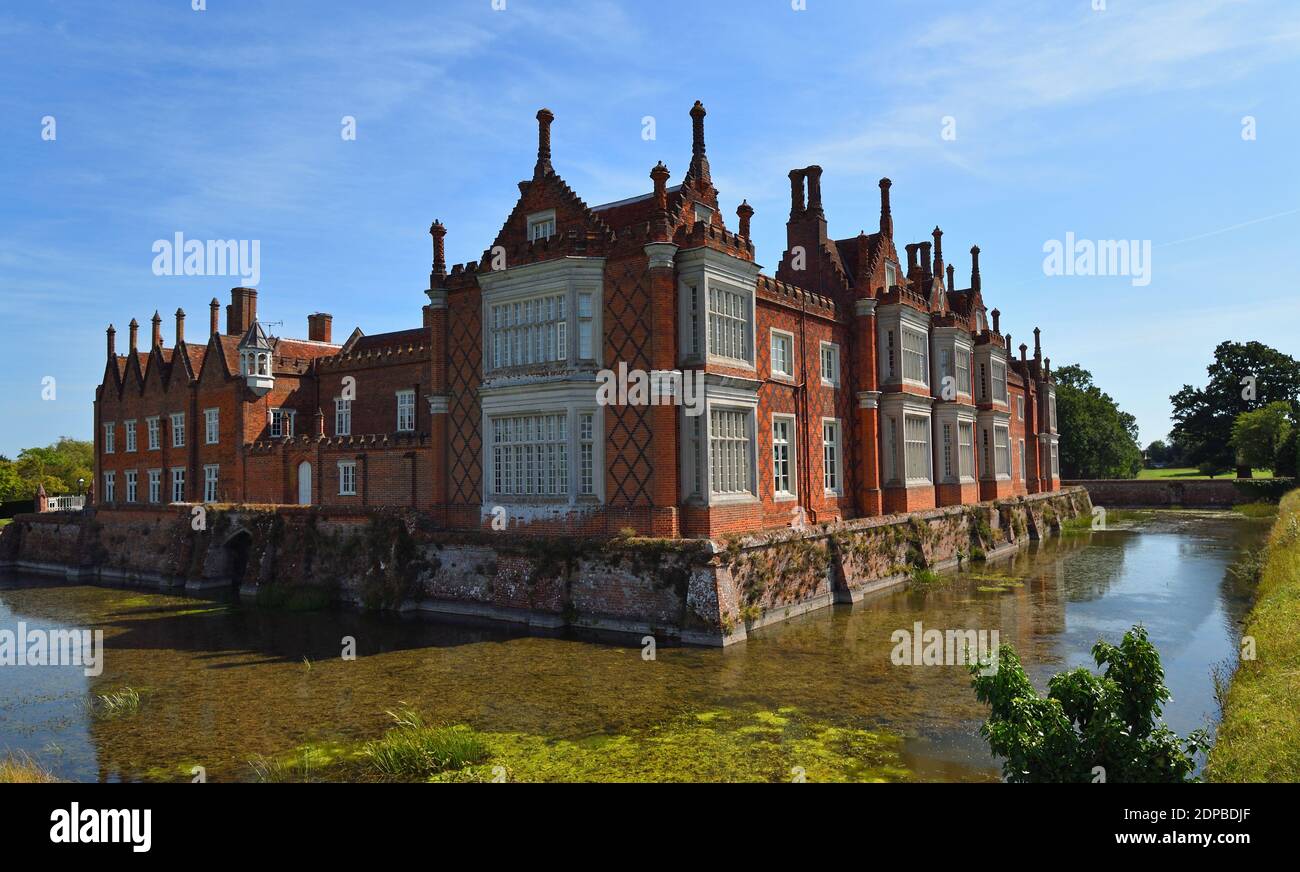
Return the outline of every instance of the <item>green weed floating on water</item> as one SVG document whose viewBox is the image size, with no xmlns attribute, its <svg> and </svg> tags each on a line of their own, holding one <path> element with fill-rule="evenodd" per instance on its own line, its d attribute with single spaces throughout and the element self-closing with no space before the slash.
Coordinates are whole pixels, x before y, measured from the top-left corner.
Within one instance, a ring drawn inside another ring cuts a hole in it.
<svg viewBox="0 0 1300 872">
<path fill-rule="evenodd" d="M 141 696 L 138 691 L 128 686 L 117 691 L 98 695 L 92 705 L 92 709 L 97 716 L 103 718 L 113 718 L 136 714 L 139 710 Z"/>
</svg>

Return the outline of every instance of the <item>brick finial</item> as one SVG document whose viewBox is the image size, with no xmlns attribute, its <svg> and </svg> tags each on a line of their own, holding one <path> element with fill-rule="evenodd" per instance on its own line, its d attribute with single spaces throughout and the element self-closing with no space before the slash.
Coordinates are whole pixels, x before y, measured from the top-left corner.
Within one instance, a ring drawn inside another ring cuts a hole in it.
<svg viewBox="0 0 1300 872">
<path fill-rule="evenodd" d="M 1021 361 L 1022 365 L 1027 365 L 1027 346 L 1025 343 L 1021 343 L 1019 347 Z"/>
<path fill-rule="evenodd" d="M 670 171 L 660 160 L 651 170 L 649 175 L 653 183 L 653 189 L 656 208 L 659 212 L 667 212 L 667 204 L 666 183 L 670 176 Z"/>
<path fill-rule="evenodd" d="M 182 308 L 178 308 L 175 314 L 175 344 L 178 348 L 184 341 L 184 329 L 185 313 Z"/>
<path fill-rule="evenodd" d="M 710 170 L 707 158 L 704 134 L 704 119 L 707 113 L 702 103 L 696 99 L 690 113 L 692 120 L 692 153 L 691 174 L 698 189 L 705 190 L 711 186 Z"/>
<path fill-rule="evenodd" d="M 1033 331 L 1034 337 L 1034 357 L 1035 361 L 1039 361 L 1042 359 L 1041 350 L 1041 344 L 1040 340 L 1041 336 L 1041 330 L 1036 326 Z"/>
<path fill-rule="evenodd" d="M 994 333 L 1000 335 L 999 323 L 1000 317 L 1000 311 L 995 307 L 990 313 L 992 318 L 993 330 Z"/>
<path fill-rule="evenodd" d="M 107 355 L 109 360 L 112 360 L 115 356 L 116 329 L 111 323 L 106 330 L 107 344 Z"/>
<path fill-rule="evenodd" d="M 824 217 L 822 202 L 820 181 L 823 169 L 817 165 L 812 165 L 805 169 L 808 187 L 808 212 L 817 217 Z"/>
<path fill-rule="evenodd" d="M 944 263 L 942 251 L 942 240 L 943 232 L 937 225 L 932 232 L 932 236 L 934 245 L 933 274 L 941 277 L 944 273 Z"/>
<path fill-rule="evenodd" d="M 551 162 L 551 139 L 550 128 L 555 116 L 548 108 L 542 108 L 537 112 L 536 117 L 538 124 L 538 155 L 533 178 L 538 179 L 554 172 Z"/>
<path fill-rule="evenodd" d="M 132 355 L 138 352 L 138 321 L 133 317 L 129 324 L 129 348 Z"/>
<path fill-rule="evenodd" d="M 892 238 L 893 234 L 893 225 L 890 201 L 890 190 L 892 183 L 889 178 L 882 178 L 879 182 L 881 204 L 880 223 L 880 231 L 882 235 Z"/>
<path fill-rule="evenodd" d="M 981 288 L 981 284 L 979 268 L 979 258 L 980 250 L 978 245 L 974 245 L 970 250 L 972 261 L 971 290 L 978 292 Z"/>
<path fill-rule="evenodd" d="M 805 176 L 805 170 L 790 170 L 789 175 L 791 183 L 791 208 L 790 219 L 793 220 L 801 216 L 805 210 L 803 189 Z"/>
<path fill-rule="evenodd" d="M 430 227 L 429 232 L 432 238 L 433 250 L 433 258 L 431 274 L 433 281 L 431 286 L 439 285 L 441 279 L 445 278 L 446 274 L 445 249 L 444 240 L 446 233 L 446 228 L 439 220 L 435 220 Z"/>
<path fill-rule="evenodd" d="M 739 220 L 739 235 L 744 238 L 750 238 L 751 219 L 754 213 L 754 209 L 744 199 L 737 209 L 737 213 Z"/>
<path fill-rule="evenodd" d="M 955 266 L 950 263 L 947 267 L 947 282 L 949 291 L 955 290 Z"/>
<path fill-rule="evenodd" d="M 216 335 L 219 331 L 219 317 L 220 305 L 215 296 L 210 302 L 209 306 L 210 310 L 210 331 L 209 336 Z"/>
<path fill-rule="evenodd" d="M 151 319 L 152 328 L 151 337 L 151 349 L 162 345 L 161 322 L 162 320 L 158 311 L 156 310 Z"/>
</svg>

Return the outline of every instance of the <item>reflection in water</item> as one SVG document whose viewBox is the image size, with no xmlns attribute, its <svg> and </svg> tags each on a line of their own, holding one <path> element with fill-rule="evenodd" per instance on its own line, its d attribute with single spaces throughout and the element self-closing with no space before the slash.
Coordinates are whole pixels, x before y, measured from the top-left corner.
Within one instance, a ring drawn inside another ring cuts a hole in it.
<svg viewBox="0 0 1300 872">
<path fill-rule="evenodd" d="M 976 733 L 983 716 L 963 667 L 897 667 L 890 662 L 891 634 L 921 620 L 928 629 L 999 629 L 1001 641 L 1015 646 L 1036 685 L 1060 669 L 1092 664 L 1090 648 L 1100 636 L 1114 642 L 1134 623 L 1144 622 L 1161 653 L 1174 699 L 1165 717 L 1180 734 L 1206 724 L 1215 715 L 1209 668 L 1232 657 L 1249 597 L 1226 580 L 1225 569 L 1241 548 L 1256 543 L 1268 525 L 1210 513 L 1162 513 L 1142 530 L 1085 534 L 1047 543 L 1006 563 L 975 568 L 931 588 L 887 592 L 853 608 L 835 607 L 767 628 L 728 650 L 659 647 L 657 661 L 643 661 L 639 647 L 524 635 L 343 611 L 281 613 L 128 590 L 66 585 L 24 577 L 0 580 L 0 624 L 103 628 L 106 649 L 104 674 L 88 680 L 77 667 L 0 667 L 0 750 L 26 750 L 61 777 L 83 780 L 188 779 L 191 765 L 203 765 L 212 780 L 249 778 L 247 762 L 254 754 L 278 755 L 307 742 L 354 741 L 376 737 L 387 725 L 386 711 L 405 701 L 438 721 L 469 723 L 480 730 L 579 740 L 641 732 L 693 713 L 795 710 L 820 723 L 897 734 L 910 777 L 925 780 L 996 780 L 1000 768 Z M 127 685 L 143 694 L 138 714 L 110 720 L 92 718 L 87 701 Z M 346 635 L 356 638 L 357 660 L 338 658 Z"/>
</svg>

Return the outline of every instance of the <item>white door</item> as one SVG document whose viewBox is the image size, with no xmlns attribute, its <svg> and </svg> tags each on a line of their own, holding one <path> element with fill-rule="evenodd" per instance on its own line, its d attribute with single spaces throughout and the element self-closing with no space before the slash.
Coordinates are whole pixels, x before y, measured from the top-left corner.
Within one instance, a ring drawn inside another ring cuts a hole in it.
<svg viewBox="0 0 1300 872">
<path fill-rule="evenodd" d="M 302 505 L 310 505 L 312 502 L 312 466 L 310 462 L 304 461 L 298 466 L 298 502 Z"/>
</svg>

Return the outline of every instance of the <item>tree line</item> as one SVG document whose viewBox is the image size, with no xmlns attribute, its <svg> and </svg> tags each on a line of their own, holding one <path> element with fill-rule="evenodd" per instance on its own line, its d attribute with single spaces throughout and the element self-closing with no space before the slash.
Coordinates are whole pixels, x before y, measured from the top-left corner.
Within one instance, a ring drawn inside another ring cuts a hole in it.
<svg viewBox="0 0 1300 872">
<path fill-rule="evenodd" d="M 47 446 L 23 449 L 15 460 L 0 454 L 0 502 L 32 499 L 39 486 L 43 485 L 48 495 L 78 494 L 88 488 L 93 480 L 94 452 L 93 442 L 61 437 L 56 443 Z"/>
</svg>

